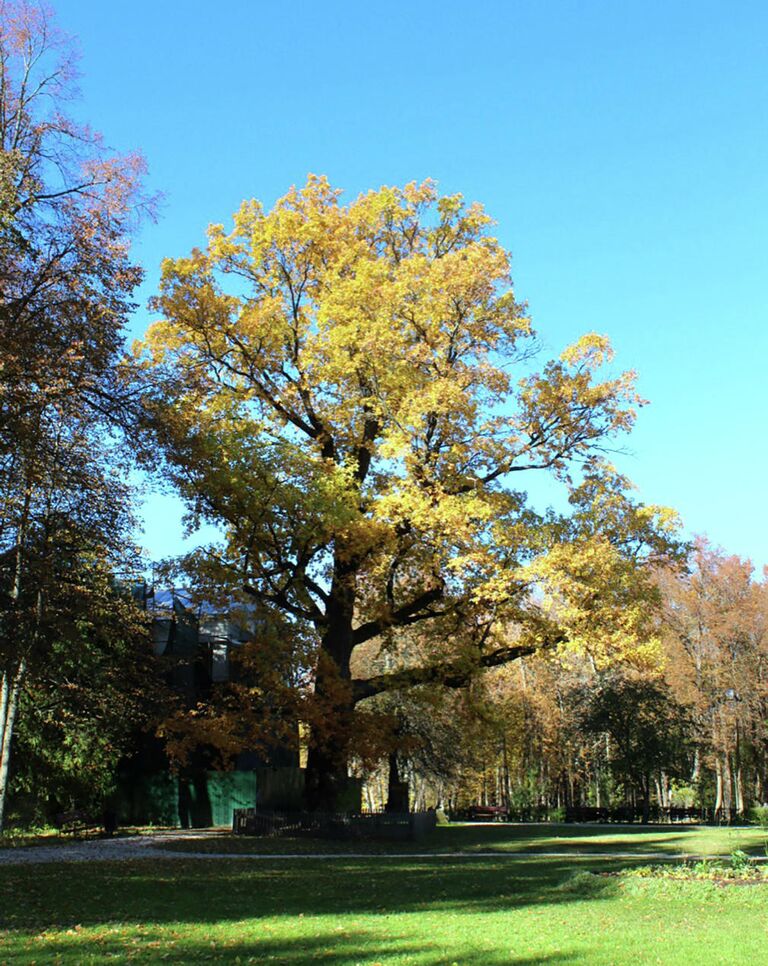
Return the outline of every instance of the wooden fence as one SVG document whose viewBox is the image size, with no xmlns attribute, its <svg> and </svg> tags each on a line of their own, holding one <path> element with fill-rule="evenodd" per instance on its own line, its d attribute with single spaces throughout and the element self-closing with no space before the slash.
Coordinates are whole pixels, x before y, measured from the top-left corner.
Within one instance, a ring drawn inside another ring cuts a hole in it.
<svg viewBox="0 0 768 966">
<path fill-rule="evenodd" d="M 661 808 L 653 805 L 649 810 L 648 822 L 656 824 L 721 824 L 725 825 L 738 824 L 747 821 L 747 816 L 738 813 L 735 809 L 716 811 L 712 808 L 680 807 Z M 642 822 L 643 814 L 642 809 L 629 806 L 609 809 L 583 806 L 565 808 L 565 822 L 576 822 L 624 823 L 629 824 Z"/>
<path fill-rule="evenodd" d="M 472 807 L 452 812 L 450 816 L 453 821 L 503 821 L 521 823 L 550 823 L 555 822 L 588 823 L 640 824 L 643 818 L 643 809 L 631 806 L 608 808 L 589 806 L 571 806 L 564 808 L 554 808 L 547 806 L 532 806 L 504 811 L 504 809 Z M 661 808 L 653 805 L 649 811 L 649 822 L 655 824 L 698 824 L 725 825 L 742 824 L 750 819 L 746 816 L 733 809 L 716 811 L 711 808 L 692 807 L 688 808 L 678 807 Z"/>
</svg>

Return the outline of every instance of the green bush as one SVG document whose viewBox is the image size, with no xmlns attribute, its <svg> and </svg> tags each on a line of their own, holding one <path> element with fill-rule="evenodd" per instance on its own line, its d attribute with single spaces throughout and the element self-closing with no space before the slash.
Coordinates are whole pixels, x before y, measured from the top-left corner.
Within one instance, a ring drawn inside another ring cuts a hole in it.
<svg viewBox="0 0 768 966">
<path fill-rule="evenodd" d="M 691 808 L 697 803 L 697 790 L 694 785 L 681 781 L 675 781 L 673 778 L 670 782 L 669 795 L 672 807 Z"/>
<path fill-rule="evenodd" d="M 731 867 L 738 876 L 745 873 L 752 868 L 752 862 L 748 854 L 739 848 L 731 853 Z"/>
<path fill-rule="evenodd" d="M 754 806 L 749 812 L 749 820 L 768 832 L 768 805 Z"/>
<path fill-rule="evenodd" d="M 705 860 L 692 863 L 687 862 L 675 864 L 643 866 L 624 870 L 621 876 L 626 879 L 693 881 L 737 881 L 741 880 L 756 881 L 765 881 L 768 876 L 768 870 L 752 862 L 747 854 L 740 850 L 731 854 L 730 864 L 716 860 L 710 861 Z"/>
</svg>

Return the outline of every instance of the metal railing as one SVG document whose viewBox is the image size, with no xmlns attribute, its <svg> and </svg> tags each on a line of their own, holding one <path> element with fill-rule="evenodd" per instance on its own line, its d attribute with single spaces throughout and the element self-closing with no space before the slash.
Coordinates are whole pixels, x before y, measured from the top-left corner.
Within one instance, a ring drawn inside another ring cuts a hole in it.
<svg viewBox="0 0 768 966">
<path fill-rule="evenodd" d="M 648 822 L 656 824 L 723 824 L 727 825 L 740 823 L 746 821 L 746 816 L 740 814 L 734 809 L 716 811 L 712 808 L 690 807 L 665 807 L 651 806 L 648 813 Z M 613 808 L 602 808 L 582 806 L 565 808 L 565 822 L 576 822 L 624 823 L 628 824 L 639 823 L 643 820 L 643 808 L 628 806 Z"/>
</svg>

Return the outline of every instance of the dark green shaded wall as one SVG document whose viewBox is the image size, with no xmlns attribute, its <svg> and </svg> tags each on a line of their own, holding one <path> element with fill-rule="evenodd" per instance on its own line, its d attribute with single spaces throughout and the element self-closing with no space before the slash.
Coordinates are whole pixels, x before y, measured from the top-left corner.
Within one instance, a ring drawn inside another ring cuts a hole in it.
<svg viewBox="0 0 768 966">
<path fill-rule="evenodd" d="M 190 775 L 174 775 L 168 772 L 158 772 L 123 782 L 118 792 L 116 808 L 120 825 L 152 825 L 191 828 L 201 828 L 213 826 L 231 826 L 233 809 L 259 805 L 266 808 L 300 808 L 304 781 L 303 771 L 294 767 L 269 768 L 265 767 L 253 770 L 225 772 L 203 771 Z"/>
</svg>

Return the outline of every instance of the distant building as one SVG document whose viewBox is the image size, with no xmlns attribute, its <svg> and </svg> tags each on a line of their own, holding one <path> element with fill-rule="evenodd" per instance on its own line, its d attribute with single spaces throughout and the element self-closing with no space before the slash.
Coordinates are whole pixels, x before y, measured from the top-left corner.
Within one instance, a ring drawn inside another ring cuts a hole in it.
<svg viewBox="0 0 768 966">
<path fill-rule="evenodd" d="M 220 683 L 231 680 L 232 672 L 231 652 L 252 640 L 259 631 L 256 620 L 242 604 L 233 604 L 227 613 L 209 603 L 195 601 L 190 591 L 184 588 L 154 588 L 141 585 L 136 588 L 135 595 L 152 619 L 152 634 L 155 653 L 159 656 L 179 659 L 172 672 L 174 686 L 192 690 L 190 697 L 198 699 L 204 696 L 199 690 L 207 691 L 211 683 Z"/>
<path fill-rule="evenodd" d="M 261 754 L 246 749 L 238 755 L 229 772 L 211 771 L 205 748 L 181 772 L 172 771 L 157 737 L 147 734 L 137 742 L 136 752 L 121 770 L 118 811 L 123 824 L 162 824 L 198 827 L 231 823 L 232 808 L 252 806 L 258 802 L 265 806 L 298 807 L 303 789 L 303 772 L 298 768 L 298 747 L 275 746 L 266 762 Z M 134 587 L 133 595 L 152 618 L 151 632 L 155 654 L 165 662 L 168 682 L 190 708 L 210 697 L 214 685 L 226 683 L 239 673 L 232 654 L 258 635 L 258 623 L 245 606 L 233 604 L 227 609 L 196 601 L 188 589 L 150 587 L 143 583 Z"/>
</svg>

